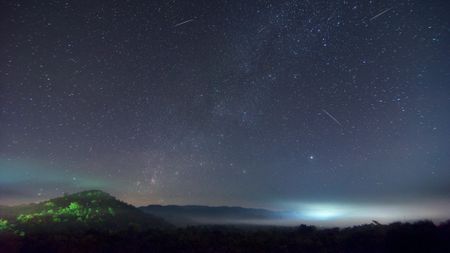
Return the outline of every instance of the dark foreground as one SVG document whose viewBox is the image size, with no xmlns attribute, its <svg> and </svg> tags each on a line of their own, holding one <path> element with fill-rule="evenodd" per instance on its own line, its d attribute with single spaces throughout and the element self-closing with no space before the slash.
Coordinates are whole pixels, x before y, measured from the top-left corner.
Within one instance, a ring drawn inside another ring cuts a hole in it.
<svg viewBox="0 0 450 253">
<path fill-rule="evenodd" d="M 177 229 L 138 231 L 131 229 L 119 232 L 101 232 L 93 230 L 81 231 L 74 230 L 63 232 L 30 232 L 24 235 L 5 233 L 0 234 L 0 252 L 128 252 L 222 252 L 226 253 L 237 252 L 360 252 L 368 253 L 373 252 L 450 252 L 450 221 L 436 226 L 431 222 L 423 221 L 415 223 L 395 223 L 388 225 L 365 225 L 342 229 L 318 229 L 312 226 L 302 226 L 290 228 L 248 227 L 214 226 L 192 227 Z"/>
</svg>

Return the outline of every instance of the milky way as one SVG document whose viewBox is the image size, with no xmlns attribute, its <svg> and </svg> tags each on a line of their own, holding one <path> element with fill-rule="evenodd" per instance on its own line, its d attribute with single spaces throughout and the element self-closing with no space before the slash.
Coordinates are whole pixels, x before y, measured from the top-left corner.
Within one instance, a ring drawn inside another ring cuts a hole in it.
<svg viewBox="0 0 450 253">
<path fill-rule="evenodd" d="M 418 207 L 423 203 L 429 203 L 429 209 L 422 212 L 433 218 L 449 207 L 441 204 L 450 201 L 450 30 L 449 6 L 443 1 L 139 1 L 35 1 L 2 2 L 0 25 L 0 204 L 26 203 L 86 189 L 102 189 L 134 205 L 154 203 L 172 204 L 236 205 L 282 209 L 305 205 L 322 206 L 332 203 L 360 208 L 395 205 Z"/>
</svg>

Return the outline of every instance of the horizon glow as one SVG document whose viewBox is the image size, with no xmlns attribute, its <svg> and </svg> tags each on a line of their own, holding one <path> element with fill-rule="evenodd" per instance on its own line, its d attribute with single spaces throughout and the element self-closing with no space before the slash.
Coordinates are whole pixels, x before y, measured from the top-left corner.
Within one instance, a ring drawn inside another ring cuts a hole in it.
<svg viewBox="0 0 450 253">
<path fill-rule="evenodd" d="M 303 203 L 299 204 L 291 203 L 287 205 L 290 206 L 288 213 L 284 218 L 293 222 L 301 221 L 313 224 L 329 224 L 346 225 L 366 223 L 371 223 L 373 219 L 383 223 L 387 223 L 399 221 L 431 220 L 437 222 L 441 222 L 448 219 L 448 215 L 447 210 L 450 210 L 450 203 L 443 200 L 425 201 L 418 203 L 365 204 L 333 203 Z"/>
</svg>

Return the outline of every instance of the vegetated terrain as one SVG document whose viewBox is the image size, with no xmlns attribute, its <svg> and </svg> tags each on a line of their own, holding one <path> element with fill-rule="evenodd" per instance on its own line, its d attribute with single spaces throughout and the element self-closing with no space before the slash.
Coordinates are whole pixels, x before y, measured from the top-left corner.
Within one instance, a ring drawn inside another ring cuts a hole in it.
<svg viewBox="0 0 450 253">
<path fill-rule="evenodd" d="M 131 227 L 137 230 L 141 229 L 170 227 L 171 225 L 162 219 L 149 214 L 144 213 L 135 207 L 120 201 L 105 192 L 95 190 L 91 191 L 86 191 L 53 199 L 36 204 L 23 205 L 11 207 L 2 207 L 0 210 L 0 231 L 23 235 L 30 232 L 52 232 L 59 231 L 96 229 L 100 231 L 104 230 L 110 232 Z"/>
<path fill-rule="evenodd" d="M 320 229 L 313 226 L 301 225 L 293 227 L 247 226 L 192 226 L 177 228 L 154 216 L 146 214 L 137 208 L 119 201 L 108 194 L 100 191 L 87 191 L 50 200 L 41 203 L 0 209 L 0 252 L 161 252 L 209 252 L 213 253 L 252 252 L 365 252 L 450 252 L 450 221 L 437 225 L 429 221 L 423 221 L 412 223 L 395 223 L 384 225 L 376 223 L 345 228 Z"/>
</svg>

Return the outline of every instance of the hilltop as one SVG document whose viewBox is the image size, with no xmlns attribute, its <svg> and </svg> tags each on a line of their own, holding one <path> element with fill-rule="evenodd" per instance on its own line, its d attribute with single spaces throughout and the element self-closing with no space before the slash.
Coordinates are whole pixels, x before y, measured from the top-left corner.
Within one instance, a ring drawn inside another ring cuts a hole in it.
<svg viewBox="0 0 450 253">
<path fill-rule="evenodd" d="M 13 231 L 16 233 L 23 234 L 27 231 L 49 231 L 73 229 L 80 230 L 92 229 L 99 230 L 106 230 L 110 231 L 128 229 L 128 228 L 139 229 L 165 228 L 172 226 L 160 218 L 145 213 L 133 206 L 125 203 L 102 191 L 95 190 L 81 192 L 52 199 L 40 203 L 8 207 L 2 207 L 0 210 L 0 231 Z"/>
</svg>

